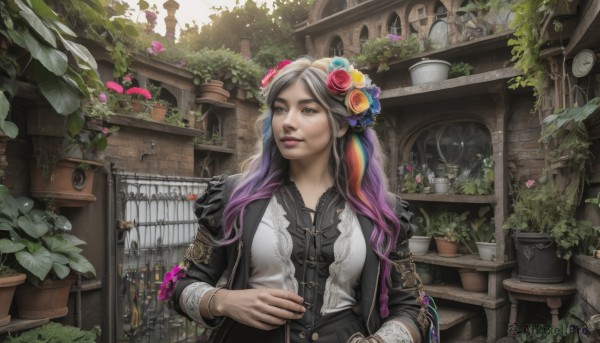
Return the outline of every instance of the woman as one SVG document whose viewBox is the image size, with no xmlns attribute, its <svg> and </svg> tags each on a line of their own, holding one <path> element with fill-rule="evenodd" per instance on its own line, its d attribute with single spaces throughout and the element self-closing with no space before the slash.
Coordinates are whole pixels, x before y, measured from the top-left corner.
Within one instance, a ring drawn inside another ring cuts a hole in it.
<svg viewBox="0 0 600 343">
<path fill-rule="evenodd" d="M 180 313 L 212 331 L 210 342 L 421 342 L 429 339 L 428 329 L 432 321 L 428 312 L 428 301 L 410 258 L 407 240 L 412 234 L 409 222 L 412 214 L 405 209 L 407 205 L 387 192 L 378 140 L 371 126 L 380 110 L 379 91 L 366 76 L 351 66 L 344 57 L 312 61 L 306 58 L 283 62 L 269 71 L 262 83 L 267 109 L 259 121 L 262 126 L 260 152 L 250 160 L 249 166 L 243 174 L 235 177 L 217 177 L 210 182 L 207 191 L 195 203 L 200 225 L 197 236 L 186 253 L 181 272 L 177 268 L 165 278 L 162 297 L 168 296 L 170 284 L 176 282 L 170 299 L 172 306 Z"/>
</svg>

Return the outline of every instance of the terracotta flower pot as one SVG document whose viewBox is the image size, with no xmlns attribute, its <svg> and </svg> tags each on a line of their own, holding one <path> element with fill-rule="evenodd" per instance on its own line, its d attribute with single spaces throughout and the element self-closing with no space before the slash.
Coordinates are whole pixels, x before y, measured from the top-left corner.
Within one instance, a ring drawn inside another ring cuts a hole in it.
<svg viewBox="0 0 600 343">
<path fill-rule="evenodd" d="M 463 289 L 474 292 L 483 292 L 487 291 L 487 272 L 479 272 L 474 269 L 466 268 L 460 268 L 459 271 L 461 281 Z"/>
<path fill-rule="evenodd" d="M 444 257 L 457 257 L 461 255 L 459 253 L 458 255 L 459 242 L 455 242 L 447 240 L 444 238 L 439 237 L 435 237 L 436 247 L 437 247 L 438 255 Z"/>
<path fill-rule="evenodd" d="M 230 95 L 230 93 L 223 88 L 223 83 L 219 81 L 212 80 L 211 82 L 200 85 L 198 89 L 199 91 L 199 98 L 206 99 L 218 102 L 226 102 Z"/>
<path fill-rule="evenodd" d="M 3 277 L 0 278 L 0 326 L 2 326 L 10 323 L 11 315 L 9 314 L 16 287 L 21 284 L 25 281 L 26 275 L 21 273 L 20 274 Z"/>
<path fill-rule="evenodd" d="M 58 318 L 67 315 L 68 311 L 67 304 L 71 287 L 73 281 L 73 277 L 68 277 L 62 280 L 47 279 L 41 282 L 36 286 L 29 283 L 24 283 L 17 288 L 16 295 L 17 305 L 19 317 L 26 319 Z"/>
<path fill-rule="evenodd" d="M 167 111 L 167 107 L 163 105 L 156 103 L 154 103 L 150 113 L 152 120 L 159 122 L 162 122 L 165 118 Z"/>
<path fill-rule="evenodd" d="M 131 105 L 132 108 L 134 112 L 139 113 L 143 111 L 143 102 L 142 102 L 138 100 L 132 100 Z"/>
</svg>

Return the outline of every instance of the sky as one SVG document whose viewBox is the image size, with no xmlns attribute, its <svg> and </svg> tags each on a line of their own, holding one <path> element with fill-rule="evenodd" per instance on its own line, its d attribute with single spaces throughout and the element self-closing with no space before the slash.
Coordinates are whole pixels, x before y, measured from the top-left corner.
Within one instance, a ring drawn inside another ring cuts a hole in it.
<svg viewBox="0 0 600 343">
<path fill-rule="evenodd" d="M 209 21 L 209 15 L 214 13 L 210 8 L 214 6 L 221 6 L 231 8 L 235 6 L 237 1 L 243 4 L 245 0 L 176 0 L 180 6 L 175 15 L 178 22 L 176 29 L 176 37 L 178 37 L 180 30 L 187 23 L 192 24 L 192 21 L 196 21 L 200 27 Z M 157 25 L 154 31 L 164 36 L 165 32 L 165 24 L 164 19 L 166 15 L 166 11 L 162 6 L 165 0 L 145 0 L 152 6 L 154 3 L 158 9 L 158 16 Z M 138 0 L 121 0 L 129 4 L 130 8 L 135 10 L 132 16 L 132 20 L 140 22 L 146 22 L 144 14 L 139 11 L 137 6 Z M 256 0 L 257 4 L 265 3 L 270 8 L 274 0 Z"/>
</svg>

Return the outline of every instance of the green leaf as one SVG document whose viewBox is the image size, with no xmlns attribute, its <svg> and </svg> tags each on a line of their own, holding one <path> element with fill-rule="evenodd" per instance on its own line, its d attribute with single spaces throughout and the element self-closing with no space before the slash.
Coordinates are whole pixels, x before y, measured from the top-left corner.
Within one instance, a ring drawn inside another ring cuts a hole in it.
<svg viewBox="0 0 600 343">
<path fill-rule="evenodd" d="M 69 51 L 80 60 L 84 62 L 88 66 L 93 69 L 97 69 L 97 62 L 89 51 L 86 47 L 80 44 L 65 39 L 60 37 L 61 40 L 67 50 Z"/>
<path fill-rule="evenodd" d="M 15 256 L 19 264 L 25 269 L 37 277 L 42 280 L 46 278 L 53 265 L 53 263 L 50 252 L 44 247 L 41 247 L 33 253 L 26 251 L 20 251 L 15 254 Z"/>
<path fill-rule="evenodd" d="M 46 70 L 45 68 L 37 67 L 35 70 L 39 88 L 41 92 L 50 103 L 56 112 L 66 116 L 74 112 L 81 107 L 81 102 L 78 89 L 71 86 L 63 79 L 54 75 Z"/>
<path fill-rule="evenodd" d="M 59 253 L 55 253 L 51 252 L 51 257 L 54 263 L 57 264 L 65 265 L 69 262 L 69 258 L 68 257 L 64 255 Z"/>
<path fill-rule="evenodd" d="M 69 264 L 69 265 L 72 269 L 76 271 L 87 275 L 91 275 L 95 276 L 96 272 L 94 267 L 85 257 L 81 256 L 78 257 L 80 258 L 71 258 Z"/>
<path fill-rule="evenodd" d="M 58 237 L 52 236 L 48 236 L 50 237 L 45 237 L 45 241 L 48 248 L 51 252 L 56 253 L 61 253 L 69 255 L 75 254 L 79 254 L 82 250 L 82 249 L 75 246 L 69 242 Z"/>
<path fill-rule="evenodd" d="M 61 36 L 63 35 L 67 35 L 72 37 L 76 37 L 77 36 L 75 32 L 74 32 L 68 27 L 61 22 L 57 20 L 55 21 L 52 22 L 52 23 L 56 28 L 62 32 Z"/>
<path fill-rule="evenodd" d="M 56 40 L 54 35 L 48 27 L 33 11 L 33 10 L 24 4 L 19 0 L 13 0 L 21 10 L 19 13 L 28 23 L 31 28 L 36 32 L 49 44 L 56 49 Z"/>
<path fill-rule="evenodd" d="M 88 244 L 86 242 L 73 235 L 67 234 L 62 234 L 62 237 L 71 244 L 76 246 Z"/>
<path fill-rule="evenodd" d="M 68 57 L 61 51 L 46 46 L 39 43 L 37 39 L 27 31 L 22 32 L 23 41 L 26 47 L 29 51 L 34 59 L 38 60 L 46 69 L 56 75 L 62 75 L 67 72 L 68 64 Z"/>
<path fill-rule="evenodd" d="M 18 134 L 18 127 L 13 123 L 9 121 L 3 121 L 5 122 L 0 122 L 0 130 L 2 130 L 7 137 L 11 138 L 16 138 Z"/>
<path fill-rule="evenodd" d="M 149 3 L 147 1 L 143 0 L 139 0 L 138 3 L 138 4 L 140 11 L 143 11 L 149 8 Z"/>
<path fill-rule="evenodd" d="M 71 231 L 72 229 L 72 225 L 68 218 L 62 215 L 58 215 L 56 219 L 55 220 L 55 228 L 58 229 L 65 231 Z"/>
<path fill-rule="evenodd" d="M 25 216 L 21 216 L 18 220 L 18 226 L 30 236 L 34 238 L 38 238 L 42 236 L 49 231 L 50 227 L 46 221 L 39 221 L 33 222 L 29 217 Z"/>
<path fill-rule="evenodd" d="M 0 239 L 0 253 L 4 254 L 13 253 L 24 249 L 25 245 L 20 243 L 14 242 L 12 240 L 4 238 L 5 239 Z"/>
<path fill-rule="evenodd" d="M 69 115 L 67 119 L 67 131 L 69 136 L 73 137 L 82 131 L 83 128 L 85 124 L 85 120 L 82 114 L 79 110 L 78 112 L 74 112 Z"/>
<path fill-rule="evenodd" d="M 59 279 L 63 279 L 68 276 L 70 272 L 70 268 L 65 265 L 56 263 L 53 263 L 52 268 L 52 270 L 56 275 Z"/>
<path fill-rule="evenodd" d="M 29 0 L 31 4 L 32 8 L 35 13 L 43 18 L 44 18 L 50 19 L 58 22 L 59 18 L 55 12 L 47 5 L 46 4 L 44 0 Z"/>
<path fill-rule="evenodd" d="M 19 197 L 15 199 L 18 204 L 18 208 L 20 213 L 25 214 L 31 211 L 34 205 L 34 201 L 30 198 L 26 197 Z"/>
</svg>

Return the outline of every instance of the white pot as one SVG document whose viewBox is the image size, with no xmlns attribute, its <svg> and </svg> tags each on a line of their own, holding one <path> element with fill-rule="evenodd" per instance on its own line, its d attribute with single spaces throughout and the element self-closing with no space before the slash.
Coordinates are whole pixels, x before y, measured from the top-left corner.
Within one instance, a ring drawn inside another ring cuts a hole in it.
<svg viewBox="0 0 600 343">
<path fill-rule="evenodd" d="M 495 243 L 476 242 L 476 244 L 479 254 L 481 260 L 488 261 L 494 261 L 496 258 L 496 243 Z"/>
<path fill-rule="evenodd" d="M 449 71 L 451 65 L 449 62 L 441 60 L 431 60 L 427 59 L 417 63 L 409 67 L 409 70 L 413 86 L 419 85 L 431 82 L 436 82 L 446 80 L 448 79 Z"/>
<path fill-rule="evenodd" d="M 409 249 L 412 253 L 415 256 L 419 256 L 426 255 L 429 249 L 431 238 L 430 236 L 413 236 L 413 237 L 409 239 Z"/>
<path fill-rule="evenodd" d="M 434 193 L 441 193 L 443 194 L 448 193 L 449 187 L 449 179 L 445 178 L 434 178 L 432 182 L 433 186 Z"/>
</svg>

